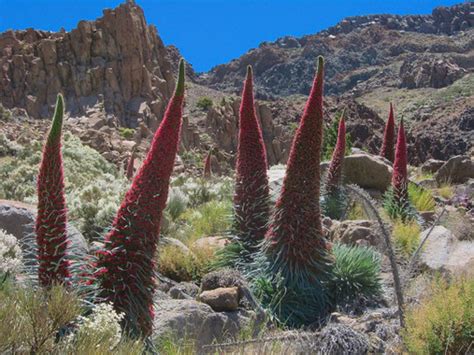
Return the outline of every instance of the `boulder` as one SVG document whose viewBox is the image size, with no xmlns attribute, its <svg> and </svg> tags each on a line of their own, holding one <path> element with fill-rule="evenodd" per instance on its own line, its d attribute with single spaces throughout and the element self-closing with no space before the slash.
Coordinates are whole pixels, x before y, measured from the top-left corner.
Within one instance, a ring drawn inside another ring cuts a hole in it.
<svg viewBox="0 0 474 355">
<path fill-rule="evenodd" d="M 391 185 L 392 168 L 388 161 L 378 156 L 372 155 L 365 153 L 360 153 L 358 154 L 353 154 L 345 157 L 343 171 L 345 183 L 356 184 L 365 189 L 374 189 L 383 192 Z"/>
<path fill-rule="evenodd" d="M 213 310 L 218 312 L 229 311 L 233 311 L 237 310 L 239 303 L 239 292 L 238 287 L 230 287 L 228 288 L 218 288 L 213 290 L 203 291 L 199 296 L 199 301 L 208 304 Z"/>
<path fill-rule="evenodd" d="M 439 169 L 435 174 L 435 178 L 438 183 L 462 183 L 466 182 L 470 178 L 474 178 L 474 161 L 467 156 L 462 155 L 458 155 L 451 158 L 443 165 Z"/>
<path fill-rule="evenodd" d="M 33 238 L 34 226 L 36 215 L 36 211 L 35 207 L 18 201 L 0 200 L 0 229 L 4 229 L 8 233 L 13 235 L 19 240 L 26 259 L 31 259 L 33 250 L 35 249 L 36 243 L 35 239 Z M 88 250 L 88 243 L 79 231 L 71 225 L 68 225 L 68 236 L 70 243 L 68 249 L 69 254 L 76 257 L 78 256 L 87 254 Z"/>
<path fill-rule="evenodd" d="M 236 286 L 240 288 L 246 284 L 242 276 L 238 271 L 231 269 L 222 269 L 220 270 L 211 272 L 205 275 L 204 276 L 201 281 L 201 291 L 213 290 L 220 288 L 227 288 Z"/>
<path fill-rule="evenodd" d="M 174 246 L 185 254 L 189 254 L 193 253 L 190 250 L 184 243 L 177 239 L 169 237 L 161 236 L 160 237 L 159 241 L 159 245 L 160 247 L 167 246 Z"/>
<path fill-rule="evenodd" d="M 330 232 L 330 239 L 334 241 L 339 241 L 345 244 L 354 245 L 367 245 L 376 246 L 379 242 L 378 235 L 374 229 L 373 222 L 368 220 L 347 220 L 335 225 Z"/>
<path fill-rule="evenodd" d="M 435 226 L 427 240 L 420 256 L 420 262 L 423 267 L 433 271 L 441 271 L 455 273 L 472 272 L 474 264 L 474 242 L 465 240 L 461 241 L 456 238 L 451 231 L 442 226 Z M 426 235 L 429 231 L 429 229 L 422 232 L 419 240 L 423 240 Z"/>
<path fill-rule="evenodd" d="M 208 305 L 204 303 L 192 300 L 163 300 L 155 304 L 154 330 L 151 338 L 155 342 L 168 337 L 173 337 L 173 339 L 189 339 L 196 340 L 198 348 L 204 345 L 210 344 L 214 341 L 222 341 L 226 338 L 232 338 L 239 334 L 241 329 L 248 326 L 252 323 L 254 316 L 253 312 L 242 310 L 231 312 L 216 312 Z"/>
<path fill-rule="evenodd" d="M 425 174 L 431 174 L 437 172 L 441 166 L 445 164 L 445 161 L 441 160 L 433 159 L 428 159 L 428 160 L 424 162 L 420 168 L 421 172 Z"/>
<path fill-rule="evenodd" d="M 192 299 L 196 297 L 198 295 L 199 291 L 199 287 L 193 283 L 189 282 L 182 282 L 170 288 L 168 292 L 172 299 Z"/>
</svg>

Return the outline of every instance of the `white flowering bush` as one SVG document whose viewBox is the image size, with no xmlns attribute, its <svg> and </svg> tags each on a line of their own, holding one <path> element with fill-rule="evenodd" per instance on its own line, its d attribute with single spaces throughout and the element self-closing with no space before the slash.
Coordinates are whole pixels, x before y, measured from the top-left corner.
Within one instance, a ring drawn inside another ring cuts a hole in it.
<svg viewBox="0 0 474 355">
<path fill-rule="evenodd" d="M 122 338 L 122 332 L 120 324 L 123 318 L 123 314 L 116 313 L 111 303 L 102 303 L 95 306 L 91 314 L 87 317 L 79 317 L 77 330 L 66 338 L 66 342 L 69 347 L 73 347 L 77 350 L 83 347 L 90 348 L 94 343 L 96 347 L 102 347 L 106 346 L 109 350 L 113 350 L 120 342 Z"/>
<path fill-rule="evenodd" d="M 200 178 L 188 177 L 182 175 L 173 180 L 172 186 L 176 187 L 187 196 L 191 207 L 195 207 L 210 201 L 215 200 L 222 201 L 231 199 L 233 190 L 233 179 L 229 177 L 214 178 L 210 180 Z"/>
<path fill-rule="evenodd" d="M 0 279 L 3 279 L 5 275 L 14 275 L 18 273 L 21 269 L 22 265 L 22 252 L 18 242 L 17 238 L 12 235 L 1 229 L 0 230 Z"/>
</svg>

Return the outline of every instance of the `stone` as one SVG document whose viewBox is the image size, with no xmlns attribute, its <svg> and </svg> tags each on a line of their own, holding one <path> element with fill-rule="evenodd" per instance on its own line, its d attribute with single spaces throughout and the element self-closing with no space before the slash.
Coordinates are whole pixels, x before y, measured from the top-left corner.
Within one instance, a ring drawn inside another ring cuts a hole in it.
<svg viewBox="0 0 474 355">
<path fill-rule="evenodd" d="M 229 311 L 233 311 L 237 310 L 239 303 L 239 292 L 238 287 L 230 287 L 228 288 L 218 288 L 213 290 L 203 291 L 199 296 L 198 300 L 209 305 L 214 311 L 218 312 Z"/>
<path fill-rule="evenodd" d="M 378 156 L 363 153 L 361 154 L 353 154 L 346 157 L 345 156 L 343 172 L 345 182 L 358 185 L 363 188 L 369 189 L 371 188 L 383 192 L 387 190 L 391 183 L 392 167 L 382 158 Z"/>
<path fill-rule="evenodd" d="M 212 236 L 208 237 L 203 237 L 196 240 L 193 244 L 194 247 L 200 249 L 211 249 L 215 251 L 219 250 L 225 247 L 229 242 L 229 240 L 223 237 L 215 236 Z"/>
<path fill-rule="evenodd" d="M 430 174 L 434 173 L 440 169 L 443 164 L 444 166 L 445 161 L 436 159 L 428 159 L 428 160 L 424 162 L 422 166 L 420 168 L 421 172 L 425 174 Z"/>
<path fill-rule="evenodd" d="M 192 300 L 163 300 L 155 303 L 155 313 L 152 340 L 155 342 L 168 337 L 176 337 L 176 339 L 187 339 L 196 340 L 198 348 L 204 345 L 210 344 L 214 341 L 220 341 L 237 336 L 242 329 L 249 326 L 253 323 L 254 313 L 246 310 L 240 310 L 232 312 L 216 312 L 208 305 L 204 303 Z"/>
<path fill-rule="evenodd" d="M 199 287 L 193 283 L 189 282 L 182 282 L 170 288 L 168 292 L 172 299 L 192 299 L 196 297 L 199 293 Z"/>
<path fill-rule="evenodd" d="M 451 231 L 442 226 L 435 226 L 432 232 L 426 241 L 420 256 L 420 264 L 429 270 L 434 271 L 441 271 L 456 274 L 467 272 L 472 272 L 474 264 L 474 241 L 465 240 L 461 241 L 456 238 Z M 421 233 L 420 240 L 423 240 L 429 231 L 429 228 Z"/>
<path fill-rule="evenodd" d="M 36 211 L 35 207 L 18 201 L 0 200 L 0 228 L 16 237 L 19 241 L 23 251 L 26 260 L 30 260 L 34 258 L 33 250 L 36 248 L 36 240 L 33 238 L 34 234 L 34 228 L 36 216 Z M 68 253 L 75 257 L 85 256 L 88 252 L 89 248 L 87 241 L 77 229 L 68 224 L 68 238 L 70 243 L 68 247 Z"/>
<path fill-rule="evenodd" d="M 470 178 L 474 178 L 474 161 L 470 157 L 462 155 L 458 155 L 450 158 L 446 163 L 439 168 L 435 175 L 435 179 L 439 184 L 448 182 L 449 183 L 462 183 L 466 182 Z"/>
<path fill-rule="evenodd" d="M 380 241 L 378 235 L 374 229 L 373 222 L 368 220 L 348 220 L 340 223 L 336 225 L 330 231 L 330 239 L 333 241 L 339 241 L 345 244 L 354 245 L 363 245 L 367 244 L 372 246 L 376 246 Z"/>
<path fill-rule="evenodd" d="M 201 291 L 212 290 L 219 288 L 226 288 L 235 286 L 240 287 L 245 284 L 245 282 L 241 274 L 237 270 L 231 269 L 219 269 L 221 270 L 214 271 L 204 275 L 201 281 Z"/>
</svg>

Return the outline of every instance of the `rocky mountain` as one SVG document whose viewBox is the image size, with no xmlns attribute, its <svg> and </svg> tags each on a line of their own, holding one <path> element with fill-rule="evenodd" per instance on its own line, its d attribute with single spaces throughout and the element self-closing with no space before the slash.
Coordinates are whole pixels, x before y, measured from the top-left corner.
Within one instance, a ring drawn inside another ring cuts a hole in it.
<svg viewBox="0 0 474 355">
<path fill-rule="evenodd" d="M 155 127 L 174 86 L 174 81 L 170 63 L 167 59 L 167 51 L 158 35 L 155 27 L 147 25 L 141 8 L 129 1 L 113 10 L 104 10 L 103 16 L 95 21 L 80 21 L 75 29 L 69 32 L 63 31 L 56 33 L 28 29 L 23 31 L 8 31 L 0 35 L 0 102 L 7 108 L 19 107 L 25 109 L 30 117 L 37 118 L 50 117 L 57 93 L 61 92 L 65 95 L 68 111 L 71 116 L 86 116 L 92 107 L 97 106 L 101 108 L 104 115 L 113 119 L 126 126 L 136 126 L 139 120 L 143 120 L 151 127 Z"/>
<path fill-rule="evenodd" d="M 246 66 L 250 64 L 254 67 L 259 112 L 270 164 L 285 163 L 293 131 L 300 116 L 314 73 L 316 56 L 324 55 L 326 59 L 326 116 L 328 126 L 336 113 L 346 108 L 349 131 L 355 146 L 378 152 L 389 101 L 394 102 L 398 117 L 404 116 L 409 127 L 410 155 L 412 163 L 420 163 L 431 157 L 442 159 L 471 150 L 474 139 L 474 23 L 472 4 L 466 3 L 449 8 L 437 8 L 428 16 L 401 16 L 383 15 L 351 17 L 320 33 L 299 38 L 285 37 L 271 43 L 266 42 L 231 62 L 217 66 L 207 73 L 196 74 L 188 64 L 188 83 L 181 154 L 187 165 L 198 165 L 205 151 L 213 147 L 219 148 L 214 163 L 216 170 L 231 168 L 236 147 L 239 97 Z M 77 133 L 83 141 L 102 152 L 109 160 L 120 163 L 134 146 L 139 155 L 146 151 L 150 137 L 158 125 L 174 84 L 173 76 L 180 56 L 179 49 L 171 45 L 165 47 L 155 27 L 147 25 L 142 9 L 130 0 L 113 10 L 104 10 L 104 16 L 94 21 L 81 21 L 73 31 L 56 33 L 33 30 L 11 31 L 0 34 L 0 102 L 5 108 L 34 119 L 50 117 L 56 93 L 61 92 L 66 96 L 69 117 L 67 127 Z M 2 127 L 13 138 L 18 135 L 19 124 L 10 122 Z M 134 129 L 124 136 L 122 127 Z M 202 106 L 205 98 L 210 104 Z"/>
</svg>

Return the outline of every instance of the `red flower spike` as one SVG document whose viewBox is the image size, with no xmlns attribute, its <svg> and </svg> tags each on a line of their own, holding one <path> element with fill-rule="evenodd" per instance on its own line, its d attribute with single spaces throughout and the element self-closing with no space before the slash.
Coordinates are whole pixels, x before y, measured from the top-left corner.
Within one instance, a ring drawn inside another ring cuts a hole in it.
<svg viewBox="0 0 474 355">
<path fill-rule="evenodd" d="M 393 106 L 390 102 L 390 110 L 389 117 L 386 124 L 384 132 L 383 143 L 380 153 L 380 155 L 393 163 L 394 161 L 394 156 L 395 134 L 395 124 Z"/>
<path fill-rule="evenodd" d="M 36 223 L 35 228 L 38 251 L 38 275 L 40 284 L 45 287 L 49 287 L 56 283 L 67 283 L 67 279 L 70 277 L 69 264 L 66 258 L 68 242 L 67 235 L 67 218 L 66 203 L 64 193 L 64 178 L 61 148 L 61 133 L 63 120 L 64 106 L 63 96 L 59 94 L 57 100 L 52 123 L 43 151 L 42 161 L 40 166 L 37 186 L 38 200 Z"/>
<path fill-rule="evenodd" d="M 345 155 L 346 143 L 346 130 L 344 117 L 344 113 L 343 111 L 339 124 L 338 131 L 338 135 L 335 149 L 333 153 L 328 172 L 326 184 L 326 192 L 330 194 L 338 187 L 341 181 L 342 177 L 343 164 Z"/>
<path fill-rule="evenodd" d="M 212 151 L 213 150 L 210 150 L 207 155 L 205 159 L 204 166 L 204 170 L 203 177 L 206 179 L 210 179 L 212 175 L 211 163 Z"/>
<path fill-rule="evenodd" d="M 300 267 L 305 268 L 320 252 L 323 256 L 328 247 L 323 235 L 319 202 L 320 196 L 320 161 L 323 132 L 323 57 L 318 57 L 319 63 L 317 73 L 304 112 L 292 143 L 284 180 L 280 195 L 275 207 L 275 211 L 270 228 L 267 234 L 266 254 L 284 253 L 279 257 L 287 263 L 288 268 L 293 269 Z"/>
<path fill-rule="evenodd" d="M 184 60 L 180 60 L 179 75 L 175 92 L 169 103 L 163 119 L 155 134 L 149 151 L 145 160 L 136 175 L 118 211 L 111 230 L 105 239 L 105 248 L 107 253 L 98 253 L 97 269 L 101 272 L 96 274 L 101 292 L 100 296 L 106 301 L 112 302 L 116 310 L 125 314 L 126 325 L 137 335 L 146 336 L 151 334 L 153 322 L 153 295 L 155 286 L 154 271 L 154 258 L 159 237 L 161 217 L 167 200 L 170 178 L 172 173 L 179 144 L 182 121 L 182 110 L 184 98 L 185 80 Z"/>
<path fill-rule="evenodd" d="M 393 165 L 392 186 L 394 193 L 395 198 L 397 199 L 398 203 L 402 205 L 404 203 L 408 200 L 408 183 L 407 162 L 408 164 L 407 155 L 407 151 L 406 138 L 404 129 L 403 120 L 401 120 L 398 132 L 397 142 L 395 154 L 395 160 Z"/>
<path fill-rule="evenodd" d="M 252 68 L 248 65 L 246 78 L 243 89 L 239 120 L 239 130 L 236 167 L 236 182 L 234 198 L 235 229 L 236 233 L 248 247 L 256 246 L 264 237 L 269 216 L 269 189 L 267 171 L 268 166 L 265 146 L 259 120 L 256 114 L 254 102 Z"/>
</svg>

